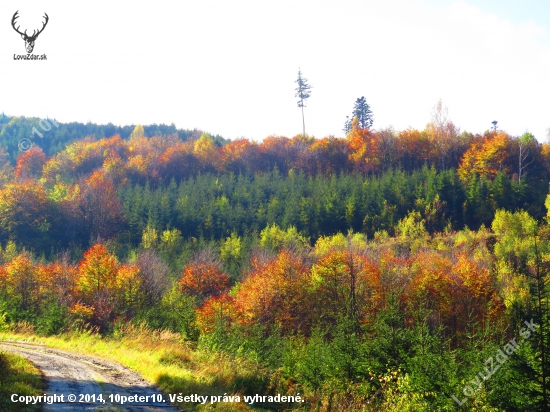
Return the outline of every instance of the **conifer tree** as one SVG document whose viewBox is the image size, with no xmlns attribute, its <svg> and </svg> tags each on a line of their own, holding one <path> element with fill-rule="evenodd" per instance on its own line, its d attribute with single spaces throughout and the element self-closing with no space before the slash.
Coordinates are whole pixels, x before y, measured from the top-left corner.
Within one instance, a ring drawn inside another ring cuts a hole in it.
<svg viewBox="0 0 550 412">
<path fill-rule="evenodd" d="M 360 129 L 371 129 L 373 122 L 373 116 L 369 106 L 364 96 L 356 99 L 351 118 L 346 115 L 346 120 L 345 125 L 343 131 L 347 134 L 351 129 L 353 118 L 357 117 L 358 121 L 358 125 Z"/>
<path fill-rule="evenodd" d="M 295 97 L 299 97 L 298 106 L 302 109 L 303 130 L 303 134 L 305 137 L 305 126 L 304 113 L 303 109 L 305 105 L 305 101 L 310 97 L 311 91 L 310 93 L 311 86 L 307 82 L 306 78 L 302 77 L 301 71 L 299 68 L 298 77 L 295 82 L 299 85 L 295 90 L 296 92 Z"/>
</svg>

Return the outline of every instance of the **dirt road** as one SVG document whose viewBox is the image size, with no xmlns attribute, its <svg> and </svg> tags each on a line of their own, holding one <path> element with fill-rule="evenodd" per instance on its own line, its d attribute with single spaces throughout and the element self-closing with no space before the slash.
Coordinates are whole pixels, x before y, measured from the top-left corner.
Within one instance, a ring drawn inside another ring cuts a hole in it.
<svg viewBox="0 0 550 412">
<path fill-rule="evenodd" d="M 167 396 L 162 395 L 160 391 L 148 383 L 137 373 L 115 363 L 91 356 L 86 356 L 56 349 L 48 348 L 41 345 L 1 341 L 0 350 L 18 354 L 33 362 L 44 374 L 47 385 L 45 395 L 63 395 L 63 401 L 50 404 L 44 404 L 44 411 L 99 411 L 103 412 L 112 411 L 145 412 L 177 412 L 177 408 L 169 405 Z M 133 402 L 129 402 L 122 405 L 118 402 L 112 402 L 118 394 L 120 399 L 124 396 L 128 397 L 137 395 Z M 72 402 L 68 400 L 69 395 L 75 395 L 76 401 Z M 140 401 L 139 396 L 149 397 L 146 402 Z M 102 394 L 103 402 L 97 398 Z"/>
</svg>

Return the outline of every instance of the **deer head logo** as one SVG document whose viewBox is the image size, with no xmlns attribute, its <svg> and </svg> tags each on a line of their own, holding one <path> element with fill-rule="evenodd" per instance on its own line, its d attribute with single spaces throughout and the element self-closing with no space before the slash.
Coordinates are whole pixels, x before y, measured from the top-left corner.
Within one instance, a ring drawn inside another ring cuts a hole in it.
<svg viewBox="0 0 550 412">
<path fill-rule="evenodd" d="M 42 27 L 37 33 L 35 29 L 32 35 L 28 37 L 26 29 L 24 33 L 19 31 L 19 26 L 16 28 L 15 26 L 16 20 L 19 16 L 18 15 L 18 11 L 12 16 L 12 26 L 17 33 L 19 33 L 25 42 L 25 46 L 28 54 L 32 53 L 36 39 L 41 32 L 43 31 L 47 24 L 49 19 L 48 15 L 44 12 L 45 16 L 42 16 L 46 19 Z"/>
</svg>

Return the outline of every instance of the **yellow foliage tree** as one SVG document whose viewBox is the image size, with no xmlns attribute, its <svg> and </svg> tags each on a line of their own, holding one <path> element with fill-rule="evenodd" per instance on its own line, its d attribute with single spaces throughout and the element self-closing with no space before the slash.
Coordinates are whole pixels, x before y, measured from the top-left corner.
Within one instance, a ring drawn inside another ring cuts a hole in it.
<svg viewBox="0 0 550 412">
<path fill-rule="evenodd" d="M 133 131 L 130 136 L 130 140 L 134 140 L 139 139 L 145 137 L 145 132 L 143 127 L 141 124 L 137 124 L 139 125 L 136 125 Z"/>
<path fill-rule="evenodd" d="M 508 150 L 510 138 L 506 133 L 500 131 L 497 133 L 491 133 L 487 134 L 483 141 L 474 143 L 464 154 L 459 167 L 458 172 L 460 179 L 468 181 L 475 172 L 481 176 L 487 175 L 490 179 L 494 178 L 497 173 L 503 169 L 503 163 L 509 153 Z"/>
<path fill-rule="evenodd" d="M 357 165 L 359 169 L 366 173 L 378 170 L 378 168 L 380 161 L 380 140 L 379 136 L 373 133 L 368 129 L 361 129 L 358 123 L 358 119 L 354 118 L 352 122 L 351 130 L 348 136 L 348 146 L 350 151 L 349 158 L 352 161 Z"/>
<path fill-rule="evenodd" d="M 194 143 L 194 147 L 193 152 L 196 157 L 199 161 L 203 167 L 206 166 L 213 166 L 215 167 L 219 160 L 218 150 L 211 136 L 207 133 L 203 133 L 198 140 Z"/>
</svg>

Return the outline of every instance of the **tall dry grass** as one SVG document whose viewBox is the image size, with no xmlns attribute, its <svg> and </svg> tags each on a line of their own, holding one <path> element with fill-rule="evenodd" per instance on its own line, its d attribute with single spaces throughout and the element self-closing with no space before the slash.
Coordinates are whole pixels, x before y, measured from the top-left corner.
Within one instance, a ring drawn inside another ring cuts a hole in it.
<svg viewBox="0 0 550 412">
<path fill-rule="evenodd" d="M 235 358 L 227 354 L 198 350 L 193 343 L 182 340 L 180 335 L 167 330 L 154 330 L 143 324 L 137 326 L 132 324 L 117 325 L 112 336 L 104 337 L 94 331 L 85 328 L 55 336 L 38 336 L 34 331 L 34 327 L 27 323 L 18 323 L 9 330 L 0 333 L 0 339 L 8 339 L 41 344 L 86 355 L 95 355 L 124 365 L 138 372 L 147 380 L 156 385 L 166 394 L 195 394 L 206 395 L 243 394 L 243 382 L 251 382 L 268 373 L 258 364 L 249 360 Z M 186 410 L 212 410 L 235 411 L 250 410 L 246 404 L 227 404 L 199 405 L 188 403 L 178 404 Z"/>
</svg>

